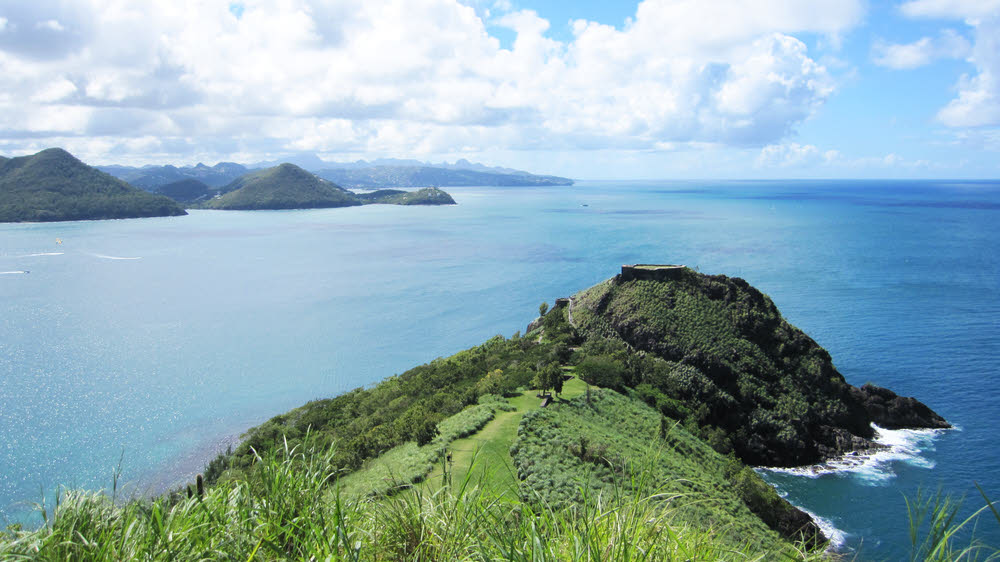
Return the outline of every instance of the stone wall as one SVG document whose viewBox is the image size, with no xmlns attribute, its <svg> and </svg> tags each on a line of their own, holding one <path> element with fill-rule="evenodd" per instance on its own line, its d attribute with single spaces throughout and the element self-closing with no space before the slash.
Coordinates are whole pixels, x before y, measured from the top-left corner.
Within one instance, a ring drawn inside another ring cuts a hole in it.
<svg viewBox="0 0 1000 562">
<path fill-rule="evenodd" d="M 630 281 L 636 279 L 664 281 L 662 280 L 675 280 L 680 278 L 689 270 L 685 265 L 653 264 L 635 264 L 631 265 L 622 265 L 620 281 Z"/>
</svg>

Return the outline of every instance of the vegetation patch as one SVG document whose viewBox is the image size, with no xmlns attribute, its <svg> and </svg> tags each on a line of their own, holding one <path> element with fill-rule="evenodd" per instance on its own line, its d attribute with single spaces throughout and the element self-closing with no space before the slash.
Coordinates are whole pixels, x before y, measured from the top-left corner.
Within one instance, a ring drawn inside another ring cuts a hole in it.
<svg viewBox="0 0 1000 562">
<path fill-rule="evenodd" d="M 798 511 L 786 503 L 750 469 L 715 452 L 702 441 L 686 432 L 676 421 L 665 418 L 650 408 L 625 396 L 606 390 L 595 390 L 586 395 L 526 414 L 522 420 L 517 440 L 511 448 L 518 476 L 523 482 L 524 501 L 535 501 L 552 509 L 569 509 L 591 498 L 611 498 L 627 495 L 655 496 L 663 509 L 669 509 L 676 521 L 712 529 L 723 542 L 732 546 L 751 544 L 756 549 L 779 551 L 789 545 L 765 524 L 764 520 L 783 521 Z M 784 538 L 803 539 L 813 547 L 824 541 L 817 528 L 803 513 L 802 528 L 785 528 Z M 731 465 L 741 469 L 737 480 L 731 473 Z M 746 494 L 733 493 L 734 484 Z"/>
</svg>

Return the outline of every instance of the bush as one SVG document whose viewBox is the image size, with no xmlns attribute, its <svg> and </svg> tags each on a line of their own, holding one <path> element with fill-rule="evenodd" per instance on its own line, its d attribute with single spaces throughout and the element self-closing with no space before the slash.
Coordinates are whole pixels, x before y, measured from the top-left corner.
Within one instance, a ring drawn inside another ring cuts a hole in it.
<svg viewBox="0 0 1000 562">
<path fill-rule="evenodd" d="M 589 384 L 620 391 L 624 390 L 623 374 L 625 369 L 622 363 L 608 356 L 593 356 L 586 358 L 577 365 L 576 370 L 577 376 Z"/>
</svg>

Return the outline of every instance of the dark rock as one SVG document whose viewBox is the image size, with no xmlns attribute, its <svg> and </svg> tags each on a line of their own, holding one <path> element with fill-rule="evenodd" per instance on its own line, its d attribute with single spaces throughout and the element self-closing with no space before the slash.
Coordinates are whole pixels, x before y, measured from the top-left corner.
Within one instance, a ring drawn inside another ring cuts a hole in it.
<svg viewBox="0 0 1000 562">
<path fill-rule="evenodd" d="M 829 539 L 825 536 L 816 522 L 805 512 L 788 504 L 788 509 L 776 520 L 769 522 L 762 517 L 769 526 L 783 536 L 794 539 L 801 539 L 806 547 L 812 549 L 817 548 Z"/>
<path fill-rule="evenodd" d="M 862 402 L 872 422 L 881 427 L 888 429 L 947 428 L 952 427 L 945 419 L 915 398 L 899 396 L 891 390 L 865 383 L 861 388 L 852 388 L 852 393 L 858 400 Z"/>
</svg>

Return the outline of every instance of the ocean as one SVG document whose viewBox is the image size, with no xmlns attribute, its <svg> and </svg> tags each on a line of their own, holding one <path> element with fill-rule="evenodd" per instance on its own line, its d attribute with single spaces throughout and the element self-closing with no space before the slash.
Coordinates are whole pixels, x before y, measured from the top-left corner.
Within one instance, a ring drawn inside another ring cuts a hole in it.
<svg viewBox="0 0 1000 562">
<path fill-rule="evenodd" d="M 449 188 L 459 205 L 443 207 L 370 206 L 340 209 L 260 212 L 193 211 L 186 217 L 62 223 L 0 225 L 0 521 L 30 520 L 31 507 L 64 486 L 108 487 L 116 470 L 133 493 L 153 493 L 186 480 L 249 427 L 312 399 L 333 396 L 524 327 L 536 314 L 540 302 L 567 296 L 616 274 L 624 263 L 676 263 L 745 279 L 770 296 L 786 318 L 829 350 L 837 367 L 852 384 L 874 383 L 921 399 L 957 427 L 943 432 L 882 432 L 890 451 L 855 462 L 798 471 L 760 471 L 790 501 L 816 515 L 843 550 L 863 560 L 900 559 L 910 555 L 906 501 L 940 492 L 964 498 L 962 516 L 984 505 L 975 485 L 1000 499 L 1000 461 L 992 426 L 1000 416 L 1000 182 L 938 181 L 583 181 L 567 188 Z M 974 537 L 1000 546 L 1000 523 L 983 518 Z"/>
</svg>

